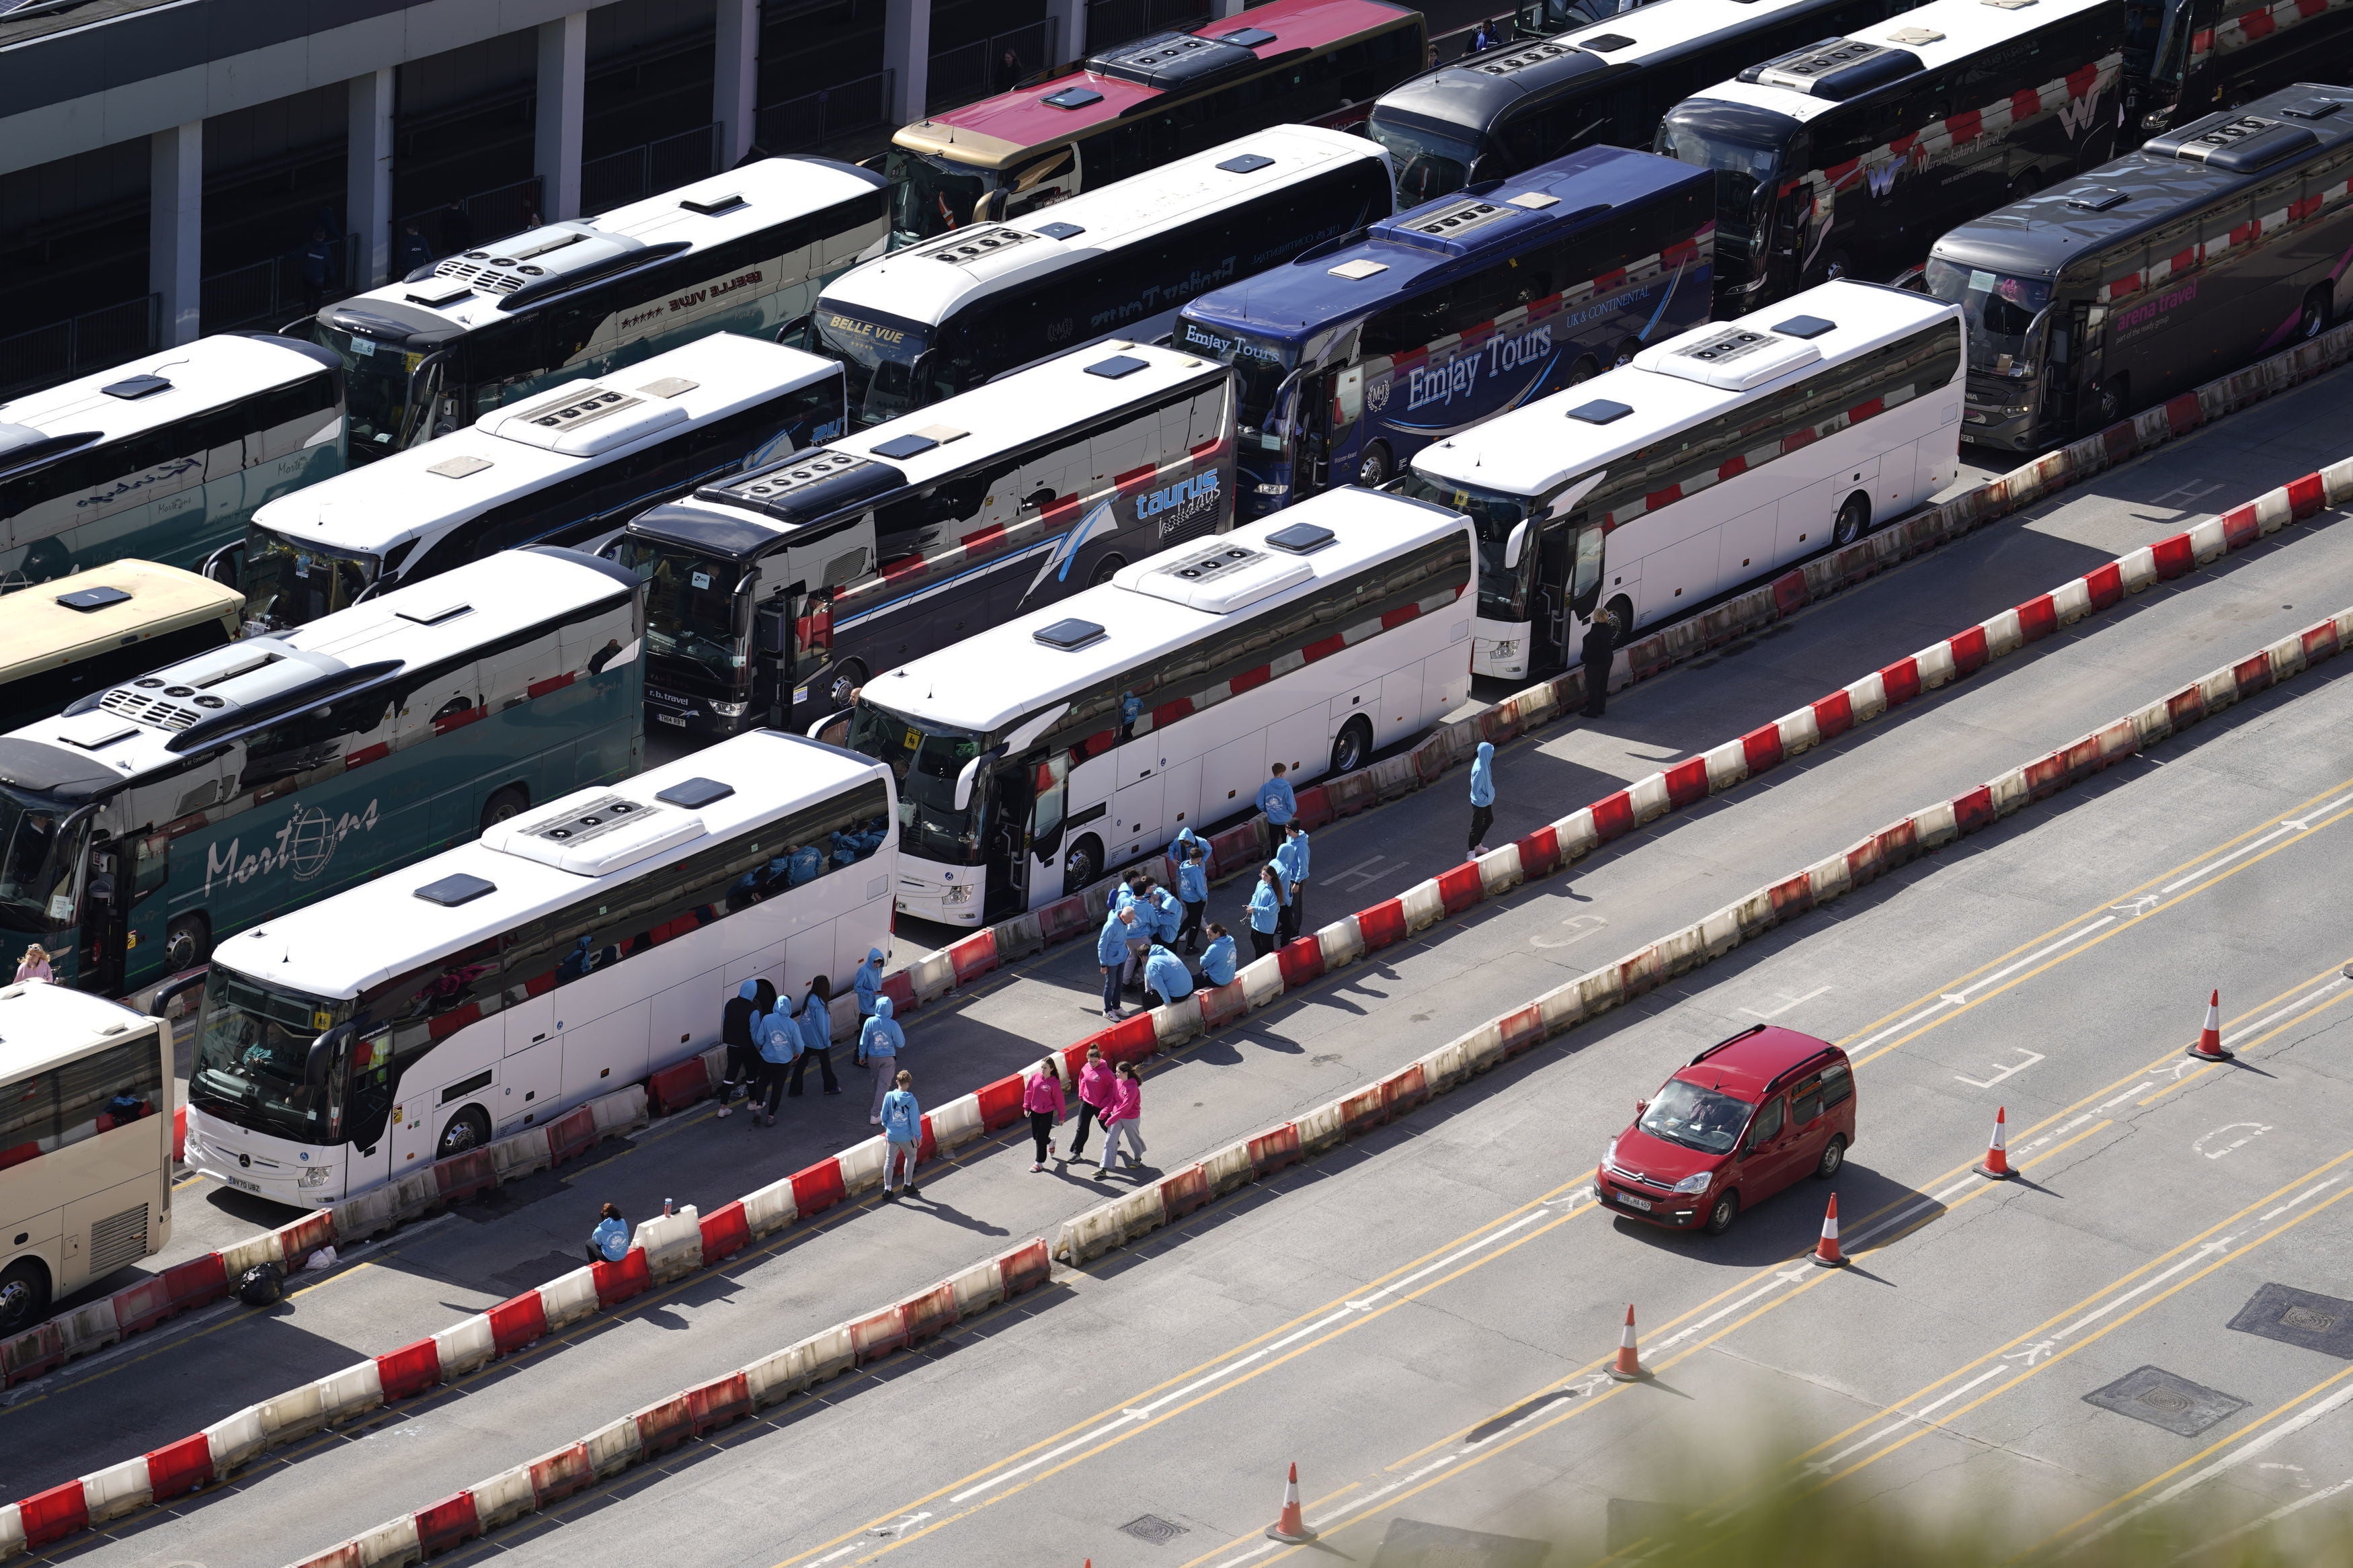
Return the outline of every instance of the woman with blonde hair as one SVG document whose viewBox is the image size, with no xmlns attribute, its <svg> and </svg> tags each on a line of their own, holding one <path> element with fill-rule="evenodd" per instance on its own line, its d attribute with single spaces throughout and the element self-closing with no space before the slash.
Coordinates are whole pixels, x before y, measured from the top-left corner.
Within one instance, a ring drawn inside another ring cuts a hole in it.
<svg viewBox="0 0 2353 1568">
<path fill-rule="evenodd" d="M 29 943 L 14 976 L 17 983 L 31 981 L 53 983 L 54 977 L 47 952 L 38 942 Z"/>
</svg>

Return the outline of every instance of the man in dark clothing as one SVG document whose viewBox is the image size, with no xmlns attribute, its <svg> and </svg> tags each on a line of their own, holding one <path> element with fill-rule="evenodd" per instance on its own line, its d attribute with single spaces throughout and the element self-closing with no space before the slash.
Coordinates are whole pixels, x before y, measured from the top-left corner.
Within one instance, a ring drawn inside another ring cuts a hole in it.
<svg viewBox="0 0 2353 1568">
<path fill-rule="evenodd" d="M 723 1011 L 722 1041 L 726 1050 L 726 1066 L 720 1091 L 720 1114 L 725 1116 L 740 1085 L 748 1094 L 758 1074 L 760 1060 L 753 1033 L 753 1018 L 758 1008 L 759 985 L 755 981 L 746 980 L 741 984 L 737 995 L 727 1000 Z"/>
<path fill-rule="evenodd" d="M 405 222 L 396 247 L 396 253 L 394 269 L 396 275 L 402 278 L 431 264 L 435 258 L 432 247 L 421 232 L 417 220 L 409 219 Z"/>
<path fill-rule="evenodd" d="M 310 242 L 301 255 L 301 272 L 304 293 L 306 310 L 315 312 L 320 307 L 336 259 L 334 244 L 323 227 L 313 227 Z"/>
<path fill-rule="evenodd" d="M 1582 645 L 1581 658 L 1585 693 L 1584 716 L 1590 718 L 1600 718 L 1605 712 L 1609 681 L 1620 629 L 1613 614 L 1605 607 L 1595 614 Z"/>
</svg>

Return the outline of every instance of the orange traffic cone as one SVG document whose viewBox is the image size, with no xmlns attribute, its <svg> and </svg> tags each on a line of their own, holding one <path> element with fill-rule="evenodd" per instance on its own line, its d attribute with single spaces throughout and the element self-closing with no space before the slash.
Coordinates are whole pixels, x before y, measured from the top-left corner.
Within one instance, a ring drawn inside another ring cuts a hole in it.
<svg viewBox="0 0 2353 1568">
<path fill-rule="evenodd" d="M 1995 1126 L 1985 1161 L 1975 1168 L 1977 1173 L 1991 1179 L 2009 1179 L 2015 1175 L 2006 1158 L 2006 1108 L 1998 1108 Z"/>
<path fill-rule="evenodd" d="M 1636 1342 L 1634 1307 L 1630 1303 L 1627 1308 L 1620 1342 L 1614 1363 L 1608 1371 L 1612 1379 L 1622 1382 L 1641 1381 L 1651 1375 L 1639 1363 Z"/>
<path fill-rule="evenodd" d="M 1815 1265 L 1826 1268 L 1843 1268 L 1848 1261 L 1841 1253 L 1839 1238 L 1837 1197 L 1834 1192 L 1831 1195 L 1818 1246 L 1810 1259 Z"/>
<path fill-rule="evenodd" d="M 2232 1059 L 2231 1054 L 2221 1047 L 2219 1014 L 2219 988 L 2210 995 L 2210 1004 L 2204 1025 L 2197 1043 L 2187 1050 L 2186 1054 L 2193 1058 L 2209 1061 L 2224 1061 Z"/>
<path fill-rule="evenodd" d="M 1288 1543 L 1304 1543 L 1317 1540 L 1316 1532 L 1307 1527 L 1302 1515 L 1296 1463 L 1290 1465 L 1280 1519 L 1264 1532 L 1272 1541 Z"/>
</svg>

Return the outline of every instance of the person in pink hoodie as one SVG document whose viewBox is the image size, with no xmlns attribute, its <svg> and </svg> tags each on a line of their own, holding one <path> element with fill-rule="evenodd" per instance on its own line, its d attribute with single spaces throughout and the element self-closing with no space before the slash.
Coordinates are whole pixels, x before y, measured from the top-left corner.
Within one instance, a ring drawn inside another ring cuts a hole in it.
<svg viewBox="0 0 2353 1568">
<path fill-rule="evenodd" d="M 1052 1143 L 1053 1131 L 1064 1113 L 1066 1101 L 1057 1058 L 1050 1056 L 1043 1059 L 1026 1081 L 1023 1104 L 1029 1115 L 1035 1147 L 1032 1172 L 1042 1172 L 1045 1161 L 1053 1153 Z"/>
<path fill-rule="evenodd" d="M 1128 1167 L 1132 1170 L 1141 1168 L 1145 1147 L 1140 1132 L 1141 1080 L 1134 1063 L 1122 1063 L 1113 1082 L 1113 1100 L 1104 1117 L 1107 1134 L 1105 1156 L 1100 1168 L 1108 1172 L 1124 1135 L 1126 1141 Z"/>
<path fill-rule="evenodd" d="M 1074 1163 L 1082 1160 L 1092 1122 L 1104 1123 L 1105 1136 L 1109 1138 L 1109 1108 L 1113 1101 L 1114 1076 L 1111 1065 L 1103 1060 L 1099 1047 L 1090 1046 L 1075 1090 L 1080 1102 L 1071 1160 Z"/>
</svg>

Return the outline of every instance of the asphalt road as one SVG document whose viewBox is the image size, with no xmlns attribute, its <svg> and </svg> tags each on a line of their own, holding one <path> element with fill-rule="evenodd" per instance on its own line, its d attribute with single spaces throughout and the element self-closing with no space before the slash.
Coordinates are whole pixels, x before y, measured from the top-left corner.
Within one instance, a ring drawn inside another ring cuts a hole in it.
<svg viewBox="0 0 2353 1568">
<path fill-rule="evenodd" d="M 1581 867 L 1343 975 L 1165 1064 L 1147 1087 L 1145 1131 L 1163 1168 L 1364 1081 L 1498 1010 L 1844 844 L 1904 810 L 1970 784 L 2353 598 L 2353 536 L 2327 517 L 2082 627 L 1698 811 L 1668 820 Z M 570 1439 L 607 1418 L 923 1284 L 1013 1239 L 1040 1233 L 1105 1191 L 1079 1171 L 1035 1174 L 1002 1141 L 971 1151 L 926 1183 L 931 1203 L 876 1215 L 868 1204 L 375 1420 L 266 1460 L 233 1487 L 118 1528 L 121 1541 L 74 1552 L 226 1565 L 282 1562 Z M 608 1194 L 640 1215 L 667 1196 L 712 1205 L 865 1133 L 849 1100 L 802 1101 L 774 1132 L 692 1113 L 562 1177 L 543 1176 L 411 1231 L 267 1315 L 228 1311 L 141 1339 L 20 1391 L 0 1415 L 0 1464 L 25 1492 L 175 1437 L 238 1405 L 387 1348 L 568 1268 L 596 1202 Z M 1524 741 L 1504 752 L 1501 830 L 1522 832 L 1667 759 L 1712 743 L 2196 515 L 2168 496 L 2216 472 L 2226 501 L 2325 460 L 2333 383 L 2276 405 L 2264 444 L 2242 436 L 2170 470 L 2154 459 L 1803 616 L 1744 650 L 1641 687 L 1603 721 Z M 1125 1336 L 1053 1294 L 951 1343 L 976 1348 L 1024 1321 L 1080 1322 L 1088 1341 L 1048 1349 L 1027 1365 L 1031 1390 L 1138 1388 L 1187 1335 L 1246 1329 L 1303 1290 L 1381 1273 L 1354 1261 L 1368 1250 L 1403 1260 L 1478 1222 L 1461 1202 L 1516 1205 L 1523 1160 L 1573 1185 L 1628 1101 L 1715 1022 L 1639 1042 L 1670 995 L 1538 1060 L 1615 1110 L 1536 1095 L 1530 1077 L 1500 1074 L 1414 1126 L 1206 1215 L 1188 1234 L 1224 1236 L 1286 1187 L 1377 1180 L 1391 1207 L 1315 1215 L 1272 1248 L 1282 1288 L 1233 1260 L 1169 1242 L 1192 1278 L 1124 1304 Z M 1834 1016 L 1851 1002 L 1873 1015 L 1968 968 L 1937 943 L 1961 931 L 1999 951 L 2052 899 L 2077 899 L 2065 855 L 2026 857 L 2002 884 L 1946 887 L 1916 962 L 1845 934 L 1895 897 L 1884 887 L 1830 921 L 1701 975 L 1711 995 L 1773 953 L 1846 978 L 1780 977 L 1725 1010 L 1796 1007 L 1784 1020 L 1826 1033 L 1865 1026 Z M 1059 953 L 913 1020 L 911 1062 L 927 1093 L 951 1095 L 1090 1026 Z M 2199 768 L 2137 763 L 2084 798 L 2182 791 L 2200 845 L 2270 812 L 2263 764 L 2330 752 L 2313 738 L 2242 742 L 2338 701 L 2331 671 L 2254 703 L 2213 733 L 2267 750 L 2228 773 L 2253 799 L 2214 791 L 2206 739 L 2186 744 Z M 1354 908 L 1447 863 L 1459 807 L 1443 787 L 1317 836 L 1321 914 Z M 892 1480 L 920 1460 L 974 1453 L 967 1436 L 1028 1430 L 997 1393 L 955 1401 L 956 1432 L 859 1423 L 814 1454 L 768 1461 L 809 1476 L 809 1519 L 860 1492 L 854 1474 Z M 1874 1162 L 1899 1143 L 1941 1159 L 1983 1138 L 1984 1107 L 1936 1083 L 1905 1092 L 1902 1139 L 1868 1139 L 1846 1200 L 1850 1222 L 1925 1178 Z M 1528 1343 L 1581 1355 L 1596 1340 L 1551 1283 L 1513 1286 Z M 1810 1233 L 1820 1215 L 1790 1199 L 1701 1256 L 1716 1271 Z M 1476 1401 L 1549 1361 L 1434 1352 L 1427 1375 Z M 1941 1022 L 1904 1059 L 1965 1048 L 1951 1069 L 1983 1080 L 2002 1053 Z M 2179 839 L 2185 829 L 2164 816 L 2089 829 L 2101 855 Z M 1900 887 L 1976 864 L 2027 831 L 1907 874 Z M 1418 1428 L 1371 1414 L 1352 1426 L 1369 1443 Z M 2230 1156 L 2243 1170 L 2293 1142 L 2264 1135 Z M 935 1375 L 920 1359 L 876 1373 L 897 1385 Z M 791 1508 L 760 1510 L 771 1528 L 800 1529 L 799 1483 Z M 1257 1512 L 1271 1489 L 1254 1470 L 1234 1483 Z M 1631 1294 L 1672 1305 L 1682 1275 Z M 183 1197 L 182 1227 L 198 1230 L 208 1200 Z M 1352 1454 L 1332 1453 L 1322 1475 L 1356 1477 Z M 1414 1420 L 1455 1407 L 1425 1390 Z M 2146 875 L 2124 861 L 2102 889 Z M 2077 831 L 2073 802 L 2046 829 Z M 1095 1274 L 1150 1271 L 1133 1257 Z M 786 1407 L 784 1426 L 828 1417 Z"/>
</svg>

